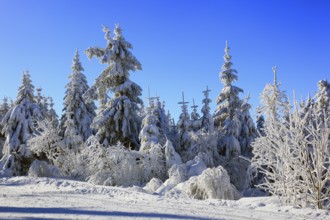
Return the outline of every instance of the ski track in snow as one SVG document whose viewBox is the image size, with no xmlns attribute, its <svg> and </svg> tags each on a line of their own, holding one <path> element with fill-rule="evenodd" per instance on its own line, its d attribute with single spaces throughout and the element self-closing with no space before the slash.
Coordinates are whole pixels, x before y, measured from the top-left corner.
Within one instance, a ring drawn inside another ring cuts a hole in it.
<svg viewBox="0 0 330 220">
<path fill-rule="evenodd" d="M 84 182 L 61 179 L 20 177 L 0 178 L 0 219 L 193 219 L 198 219 L 202 220 L 211 219 L 272 219 L 276 220 L 281 219 L 330 219 L 330 211 L 324 210 L 305 209 L 295 208 L 291 206 L 281 206 L 277 198 L 271 197 L 259 197 L 243 198 L 237 201 L 221 200 L 207 200 L 203 201 L 186 198 L 182 196 L 175 196 L 170 197 L 166 196 L 153 195 L 146 193 L 139 187 L 124 188 L 118 187 L 97 186 Z"/>
</svg>

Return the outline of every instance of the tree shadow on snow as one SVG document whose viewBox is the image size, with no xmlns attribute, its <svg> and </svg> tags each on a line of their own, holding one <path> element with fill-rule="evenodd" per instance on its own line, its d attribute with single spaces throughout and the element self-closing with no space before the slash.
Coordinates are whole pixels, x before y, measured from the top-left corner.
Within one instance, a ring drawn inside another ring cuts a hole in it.
<svg viewBox="0 0 330 220">
<path fill-rule="evenodd" d="M 161 213 L 146 213 L 142 212 L 140 213 L 132 212 L 110 211 L 83 210 L 66 208 L 48 208 L 26 207 L 6 207 L 0 206 L 0 218 L 2 213 L 19 213 L 42 214 L 52 214 L 75 215 L 79 215 L 98 216 L 121 217 L 147 218 L 155 218 L 176 219 L 207 220 L 211 220 L 214 218 L 206 218 L 194 216 L 185 215 L 181 215 Z M 51 219 L 49 218 L 41 218 L 44 219 Z"/>
</svg>

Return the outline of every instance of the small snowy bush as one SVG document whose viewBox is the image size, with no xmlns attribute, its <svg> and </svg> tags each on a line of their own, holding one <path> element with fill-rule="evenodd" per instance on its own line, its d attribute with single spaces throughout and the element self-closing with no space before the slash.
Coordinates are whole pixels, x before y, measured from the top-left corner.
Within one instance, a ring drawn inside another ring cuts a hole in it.
<svg viewBox="0 0 330 220">
<path fill-rule="evenodd" d="M 87 141 L 85 148 L 82 152 L 81 159 L 85 162 L 84 166 L 86 167 L 86 179 L 90 182 L 103 185 L 124 186 L 131 186 L 136 185 L 140 186 L 145 184 L 154 177 L 162 179 L 166 178 L 165 167 L 165 160 L 160 145 L 156 145 L 147 153 L 130 150 L 120 144 L 104 148 L 93 135 Z"/>
<path fill-rule="evenodd" d="M 62 177 L 61 172 L 58 168 L 54 166 L 49 164 L 45 161 L 43 161 L 35 160 L 31 165 L 28 172 L 28 176 L 35 177 Z"/>
<path fill-rule="evenodd" d="M 329 189 L 330 177 L 330 143 L 329 139 L 330 135 L 330 128 L 329 117 L 324 121 L 315 114 L 313 109 L 310 109 L 309 113 L 302 118 L 300 113 L 296 106 L 294 112 L 289 115 L 286 123 L 279 122 L 274 120 L 264 128 L 265 135 L 258 138 L 253 144 L 253 149 L 254 156 L 252 160 L 252 166 L 258 168 L 261 173 L 265 176 L 264 182 L 257 186 L 279 197 L 283 203 L 294 204 L 302 206 L 310 205 L 315 207 L 322 208 L 329 207 L 330 187 Z M 311 116 L 313 120 L 310 120 Z"/>
</svg>

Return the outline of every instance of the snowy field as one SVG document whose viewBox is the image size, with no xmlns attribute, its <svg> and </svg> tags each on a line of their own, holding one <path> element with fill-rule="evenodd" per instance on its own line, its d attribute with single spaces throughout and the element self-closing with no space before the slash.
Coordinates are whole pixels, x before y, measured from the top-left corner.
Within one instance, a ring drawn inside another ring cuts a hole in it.
<svg viewBox="0 0 330 220">
<path fill-rule="evenodd" d="M 323 210 L 303 209 L 297 207 L 281 206 L 276 198 L 266 197 L 261 197 L 243 198 L 237 201 L 215 200 L 208 200 L 202 201 L 186 198 L 181 195 L 159 196 L 146 193 L 140 188 L 136 187 L 128 188 L 97 186 L 88 183 L 61 179 L 21 177 L 0 178 L 0 219 L 203 219 L 299 219 L 330 219 L 330 211 Z"/>
</svg>

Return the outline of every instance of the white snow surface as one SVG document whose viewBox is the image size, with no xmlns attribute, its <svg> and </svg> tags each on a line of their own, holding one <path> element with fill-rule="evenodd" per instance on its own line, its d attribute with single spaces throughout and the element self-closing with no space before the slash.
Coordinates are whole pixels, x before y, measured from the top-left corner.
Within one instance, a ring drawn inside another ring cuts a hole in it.
<svg viewBox="0 0 330 220">
<path fill-rule="evenodd" d="M 330 210 L 325 210 L 305 209 L 289 206 L 281 206 L 277 197 L 255 197 L 245 198 L 235 201 L 210 199 L 201 201 L 179 196 L 162 196 L 154 194 L 149 194 L 139 187 L 124 188 L 120 187 L 99 186 L 88 183 L 63 179 L 45 178 L 21 177 L 13 177 L 9 178 L 0 178 L 0 219 L 203 219 L 304 219 L 330 219 Z"/>
</svg>

